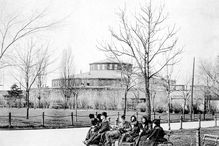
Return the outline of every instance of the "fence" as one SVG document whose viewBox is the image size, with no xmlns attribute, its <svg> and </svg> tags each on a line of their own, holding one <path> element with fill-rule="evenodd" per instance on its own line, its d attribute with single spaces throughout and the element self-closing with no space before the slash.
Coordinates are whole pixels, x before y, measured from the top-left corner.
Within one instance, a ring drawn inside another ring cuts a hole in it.
<svg viewBox="0 0 219 146">
<path fill-rule="evenodd" d="M 27 118 L 26 120 L 26 116 L 17 115 L 13 115 L 10 111 L 7 115 L 0 115 L 0 127 L 10 127 L 8 128 L 15 127 L 52 127 L 56 128 L 67 127 L 89 126 L 90 122 L 88 115 L 91 114 L 86 112 L 77 114 L 73 112 L 70 113 L 66 115 L 50 115 L 44 112 L 41 113 L 43 114 L 34 115 L 30 115 L 28 120 Z M 184 118 L 184 116 L 183 115 L 171 114 L 171 123 L 177 122 L 181 122 L 180 123 L 179 129 L 183 129 L 183 122 L 187 121 L 189 118 L 188 119 Z M 121 116 L 122 112 L 112 112 L 107 115 L 109 116 L 111 125 L 112 124 L 116 124 L 113 122 L 117 122 L 117 119 Z M 168 121 L 167 118 L 167 113 L 163 114 L 156 114 L 152 115 L 152 120 L 155 119 L 160 119 L 163 123 Z M 127 113 L 126 118 L 127 116 L 127 121 L 133 115 L 135 115 L 139 121 L 144 114 L 145 113 L 137 112 L 133 112 L 131 113 Z M 201 127 L 201 122 L 203 119 L 203 117 L 199 115 L 194 115 L 193 121 L 199 121 Z M 213 118 L 212 114 L 209 119 L 210 120 L 214 119 L 215 121 L 215 126 L 217 126 L 217 116 L 216 114 Z M 90 112 L 96 115 L 99 113 L 97 112 Z"/>
</svg>

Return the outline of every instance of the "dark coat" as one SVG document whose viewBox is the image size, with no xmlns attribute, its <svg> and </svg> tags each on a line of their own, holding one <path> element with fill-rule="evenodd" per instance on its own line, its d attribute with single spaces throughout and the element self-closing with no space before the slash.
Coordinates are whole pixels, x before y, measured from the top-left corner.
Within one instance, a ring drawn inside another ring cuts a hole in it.
<svg viewBox="0 0 219 146">
<path fill-rule="evenodd" d="M 135 137 L 139 135 L 141 125 L 140 124 L 138 121 L 136 121 L 132 123 L 132 128 L 130 132 L 128 133 L 133 137 Z"/>
<path fill-rule="evenodd" d="M 140 130 L 141 128 L 142 131 L 141 136 L 149 135 L 147 136 L 149 136 L 151 132 L 150 126 L 149 125 L 141 124 Z"/>
<path fill-rule="evenodd" d="M 146 141 L 146 140 L 151 133 L 151 130 L 149 125 L 147 124 L 143 124 L 142 122 L 140 129 L 142 131 L 139 136 L 136 143 L 136 146 L 139 146 L 139 142 L 142 141 Z M 141 143 L 140 146 L 142 145 Z"/>
<path fill-rule="evenodd" d="M 155 126 L 151 134 L 148 138 L 149 138 L 149 142 L 148 140 L 145 145 L 150 146 L 156 146 L 159 144 L 157 143 L 168 141 L 164 138 L 165 134 L 165 133 L 162 127 L 158 126 Z"/>
<path fill-rule="evenodd" d="M 89 140 L 92 136 L 96 134 L 98 130 L 98 127 L 96 126 L 91 126 L 88 132 L 85 140 Z"/>
<path fill-rule="evenodd" d="M 131 124 L 127 121 L 123 122 L 125 123 L 120 123 L 118 129 L 121 134 L 125 133 L 131 130 L 132 128 L 131 129 Z"/>
<path fill-rule="evenodd" d="M 109 121 L 105 121 L 101 123 L 100 126 L 99 131 L 97 132 L 102 133 L 103 133 L 110 130 L 110 128 Z"/>
</svg>

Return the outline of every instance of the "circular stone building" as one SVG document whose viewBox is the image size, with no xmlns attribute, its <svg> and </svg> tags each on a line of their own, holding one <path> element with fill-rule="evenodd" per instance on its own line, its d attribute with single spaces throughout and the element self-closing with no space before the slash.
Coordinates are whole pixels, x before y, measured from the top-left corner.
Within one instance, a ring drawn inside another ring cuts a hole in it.
<svg viewBox="0 0 219 146">
<path fill-rule="evenodd" d="M 77 74 L 71 77 L 70 80 L 72 80 L 73 83 L 74 81 L 74 85 L 79 86 L 84 85 L 82 86 L 99 87 L 122 87 L 121 81 L 122 77 L 122 70 L 126 70 L 127 71 L 132 69 L 132 64 L 129 63 L 119 62 L 115 60 L 111 59 L 107 59 L 105 60 L 98 61 L 96 62 L 90 63 L 90 70 L 89 72 Z M 55 88 L 60 88 L 62 84 L 62 78 L 58 78 L 60 79 L 56 79 L 52 80 L 52 87 Z"/>
</svg>

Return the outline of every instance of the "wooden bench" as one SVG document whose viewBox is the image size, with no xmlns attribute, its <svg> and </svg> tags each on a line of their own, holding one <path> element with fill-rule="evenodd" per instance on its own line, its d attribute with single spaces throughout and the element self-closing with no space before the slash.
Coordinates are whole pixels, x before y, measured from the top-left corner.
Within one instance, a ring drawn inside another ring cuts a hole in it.
<svg viewBox="0 0 219 146">
<path fill-rule="evenodd" d="M 204 134 L 203 141 L 203 146 L 204 146 L 210 143 L 206 143 L 206 141 L 209 142 L 214 143 L 215 146 L 217 145 L 217 142 L 219 145 L 218 141 L 219 143 L 219 136 L 215 135 Z"/>
</svg>

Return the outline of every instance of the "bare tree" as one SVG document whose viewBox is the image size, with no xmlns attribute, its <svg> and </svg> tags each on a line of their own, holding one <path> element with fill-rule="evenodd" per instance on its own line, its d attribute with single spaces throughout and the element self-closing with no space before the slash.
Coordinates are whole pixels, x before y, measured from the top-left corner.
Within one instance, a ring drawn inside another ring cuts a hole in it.
<svg viewBox="0 0 219 146">
<path fill-rule="evenodd" d="M 135 88 L 136 83 L 136 79 L 134 71 L 134 69 L 131 63 L 124 63 L 113 51 L 111 55 L 109 58 L 111 58 L 116 59 L 119 63 L 119 67 L 121 70 L 121 84 L 123 88 L 124 86 L 124 115 L 126 115 L 127 109 L 127 99 L 128 93 L 134 86 Z"/>
<path fill-rule="evenodd" d="M 211 92 L 212 93 L 217 96 L 219 96 L 219 89 L 218 91 L 219 83 L 219 67 L 218 69 L 219 63 L 219 58 L 218 56 L 215 62 L 203 61 L 200 62 L 199 71 L 199 77 L 202 81 L 206 81 L 201 83 L 202 84 L 207 86 Z"/>
<path fill-rule="evenodd" d="M 169 65 L 170 64 L 166 64 L 166 79 L 164 78 L 162 78 L 164 82 L 163 85 L 165 89 L 167 94 L 168 106 L 168 130 L 169 130 L 171 129 L 170 124 L 170 113 L 171 103 L 171 99 L 170 95 L 172 91 L 173 93 L 173 90 L 171 90 L 171 86 L 173 85 L 172 82 L 173 68 L 174 68 L 173 64 Z"/>
<path fill-rule="evenodd" d="M 122 83 L 125 88 L 124 99 L 124 115 L 126 115 L 127 107 L 127 97 L 128 93 L 136 84 L 135 80 L 137 79 L 134 76 L 133 69 L 128 66 L 121 65 L 122 69 L 121 76 L 122 80 L 121 84 Z"/>
<path fill-rule="evenodd" d="M 49 61 L 48 46 L 44 47 L 45 46 L 37 46 L 37 44 L 31 40 L 27 45 L 26 47 L 19 48 L 19 50 L 17 50 L 16 56 L 16 60 L 14 60 L 15 64 L 15 66 L 20 75 L 21 78 L 17 77 L 16 75 L 14 76 L 15 78 L 25 90 L 26 94 L 26 99 L 27 113 L 26 117 L 28 120 L 29 116 L 29 110 L 30 102 L 29 98 L 30 94 L 30 91 L 36 81 L 38 77 L 42 75 L 46 69 L 51 63 Z"/>
<path fill-rule="evenodd" d="M 112 38 L 112 42 L 100 45 L 99 48 L 106 53 L 112 53 L 119 57 L 124 57 L 131 58 L 135 62 L 137 70 L 136 74 L 141 77 L 144 81 L 144 87 L 145 93 L 147 114 L 150 120 L 151 118 L 151 113 L 150 90 L 150 80 L 155 76 L 159 74 L 164 68 L 167 65 L 174 59 L 175 60 L 174 64 L 179 61 L 176 58 L 181 54 L 182 50 L 176 47 L 178 40 L 176 34 L 175 26 L 172 27 L 168 26 L 164 26 L 167 16 L 164 11 L 163 6 L 158 9 L 153 9 L 152 5 L 152 1 L 150 0 L 148 4 L 141 6 L 139 14 L 130 20 L 127 19 L 125 11 L 121 11 L 119 17 L 121 21 L 121 24 L 118 32 L 111 30 L 110 31 Z M 164 58 L 164 54 L 168 54 L 168 59 Z"/>
<path fill-rule="evenodd" d="M 198 68 L 199 71 L 198 76 L 199 80 L 203 82 L 198 83 L 204 86 L 205 87 L 200 89 L 205 93 L 204 106 L 204 113 L 206 110 L 206 104 L 208 104 L 208 110 L 211 111 L 210 100 L 211 100 L 210 97 L 214 97 L 218 98 L 219 96 L 219 56 L 217 56 L 217 58 L 212 62 L 213 61 L 202 60 L 201 59 L 200 64 Z"/>
<path fill-rule="evenodd" d="M 64 50 L 62 58 L 61 67 L 61 91 L 64 97 L 65 101 L 65 108 L 68 107 L 68 102 L 72 95 L 75 99 L 75 108 L 77 108 L 77 101 L 78 91 L 76 87 L 76 81 L 74 75 L 74 60 L 73 55 L 71 51 L 71 48 Z"/>
<path fill-rule="evenodd" d="M 45 11 L 42 11 L 42 12 L 32 16 L 29 18 L 24 19 L 16 15 L 12 17 L 8 18 L 8 20 L 6 20 L 0 21 L 0 66 L 1 64 L 0 68 L 2 68 L 9 65 L 5 59 L 8 57 L 7 53 L 10 48 L 16 43 L 20 41 L 21 39 L 26 37 L 30 35 L 47 29 L 50 28 L 56 24 L 58 23 L 56 22 L 52 22 L 46 23 L 42 21 L 44 19 L 45 15 Z"/>
<path fill-rule="evenodd" d="M 41 93 L 42 95 L 42 89 L 46 87 L 46 78 L 48 73 L 49 73 L 47 69 L 47 66 L 43 67 L 45 68 L 42 68 L 41 72 L 39 73 L 37 79 L 36 77 L 36 81 L 35 83 L 37 87 L 38 91 L 38 97 L 37 97 L 39 101 L 38 102 L 38 106 L 40 109 L 41 105 L 40 107 L 41 103 L 40 101 L 42 97 Z M 45 61 L 45 65 L 46 64 L 50 63 L 48 62 L 50 60 L 46 59 Z M 40 63 L 40 60 L 38 59 L 41 59 L 41 58 L 37 58 L 38 60 Z M 51 65 L 53 61 L 50 61 L 50 62 Z M 40 56 L 40 54 L 37 55 Z"/>
</svg>

